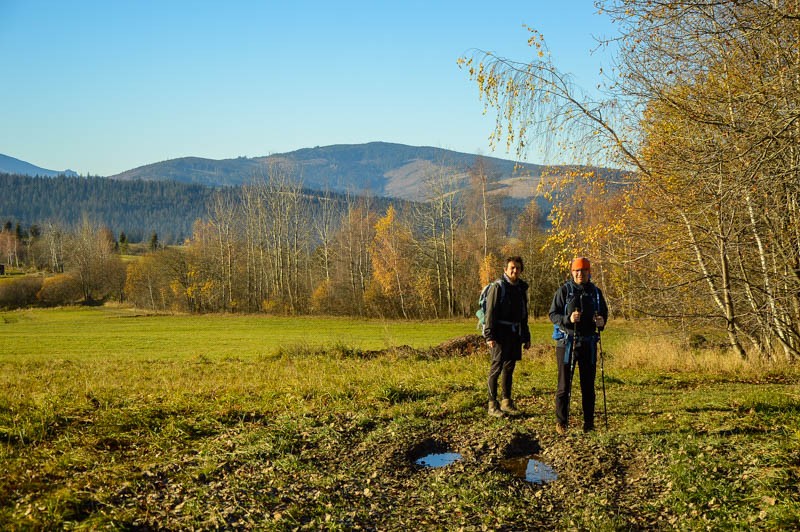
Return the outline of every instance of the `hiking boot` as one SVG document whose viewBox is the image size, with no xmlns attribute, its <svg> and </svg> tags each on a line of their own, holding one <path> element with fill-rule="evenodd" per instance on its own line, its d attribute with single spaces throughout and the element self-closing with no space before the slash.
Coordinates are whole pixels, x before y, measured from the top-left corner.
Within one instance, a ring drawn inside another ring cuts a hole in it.
<svg viewBox="0 0 800 532">
<path fill-rule="evenodd" d="M 501 411 L 511 416 L 517 416 L 522 413 L 518 410 L 517 410 L 513 401 L 509 398 L 510 399 L 503 399 L 500 404 Z"/>
<path fill-rule="evenodd" d="M 556 424 L 556 430 L 557 434 L 562 435 L 566 435 L 567 433 L 567 427 L 566 425 L 559 422 L 559 423 Z"/>
<path fill-rule="evenodd" d="M 494 417 L 502 418 L 504 415 L 499 406 L 497 401 L 489 401 L 488 408 L 488 415 Z"/>
</svg>

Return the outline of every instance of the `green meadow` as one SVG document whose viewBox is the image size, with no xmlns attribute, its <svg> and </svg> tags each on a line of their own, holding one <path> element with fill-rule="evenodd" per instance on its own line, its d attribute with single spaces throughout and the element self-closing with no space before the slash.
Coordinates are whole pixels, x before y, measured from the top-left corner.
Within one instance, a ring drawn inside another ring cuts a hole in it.
<svg viewBox="0 0 800 532">
<path fill-rule="evenodd" d="M 499 419 L 487 418 L 485 383 L 489 357 L 476 337 L 475 320 L 416 322 L 344 318 L 150 314 L 121 306 L 0 312 L 0 529 L 76 529 L 445 530 L 636 529 L 742 529 L 791 530 L 800 527 L 800 372 L 793 366 L 742 361 L 721 349 L 688 349 L 674 334 L 647 323 L 611 323 L 603 340 L 607 417 L 606 429 L 598 371 L 598 431 L 584 435 L 576 422 L 565 437 L 554 434 L 553 400 L 556 372 L 548 322 L 533 322 L 534 344 L 517 367 L 514 390 L 522 417 Z M 551 466 L 558 478 L 544 483 L 531 482 L 507 463 L 532 458 Z M 417 465 L 419 457 L 444 452 L 458 453 L 461 459 L 438 469 Z M 580 392 L 574 385 L 573 416 L 580 420 Z"/>
</svg>

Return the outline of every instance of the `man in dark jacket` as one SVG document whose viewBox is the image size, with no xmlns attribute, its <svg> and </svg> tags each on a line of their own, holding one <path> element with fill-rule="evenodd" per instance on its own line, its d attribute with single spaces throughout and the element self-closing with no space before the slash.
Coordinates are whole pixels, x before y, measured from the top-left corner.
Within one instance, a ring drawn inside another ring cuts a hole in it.
<svg viewBox="0 0 800 532">
<path fill-rule="evenodd" d="M 521 256 L 507 258 L 503 276 L 491 285 L 487 294 L 484 336 L 490 349 L 492 359 L 488 380 L 489 401 L 488 412 L 491 416 L 502 417 L 504 413 L 511 415 L 520 414 L 513 402 L 511 393 L 513 372 L 517 361 L 522 358 L 522 348 L 528 349 L 530 345 L 530 332 L 528 324 L 527 295 L 528 285 L 519 278 L 524 268 Z M 497 398 L 498 379 L 501 374 L 502 402 L 498 405 Z"/>
<path fill-rule="evenodd" d="M 608 309 L 602 293 L 590 280 L 590 262 L 585 258 L 581 257 L 573 260 L 571 264 L 571 278 L 556 291 L 549 312 L 550 321 L 556 326 L 553 337 L 557 340 L 556 355 L 558 366 L 558 384 L 555 401 L 557 423 L 556 429 L 559 434 L 565 434 L 568 427 L 570 393 L 575 364 L 578 366 L 582 399 L 584 433 L 594 429 L 595 391 L 596 364 L 597 360 L 596 346 L 599 338 L 598 331 L 602 331 L 608 318 Z"/>
</svg>

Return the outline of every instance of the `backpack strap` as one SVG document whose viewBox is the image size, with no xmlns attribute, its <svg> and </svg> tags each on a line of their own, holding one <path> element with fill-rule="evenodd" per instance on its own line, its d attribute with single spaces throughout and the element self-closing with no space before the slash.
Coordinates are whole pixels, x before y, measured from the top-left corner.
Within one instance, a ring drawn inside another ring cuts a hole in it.
<svg viewBox="0 0 800 532">
<path fill-rule="evenodd" d="M 572 284 L 573 283 L 568 281 L 566 284 L 567 286 L 567 292 L 568 290 L 567 296 L 565 299 L 564 313 L 566 316 L 567 312 L 568 306 L 571 301 L 574 300 L 574 292 Z"/>
<path fill-rule="evenodd" d="M 493 281 L 487 285 L 487 290 L 486 295 L 488 299 L 488 290 L 492 285 L 496 285 L 499 291 L 499 296 L 496 300 L 496 304 L 498 305 L 504 301 L 505 295 L 505 287 L 502 279 L 498 279 Z"/>
<path fill-rule="evenodd" d="M 556 340 L 560 340 L 566 337 L 569 345 L 569 338 L 571 338 L 572 334 L 569 330 L 561 328 L 560 324 L 554 324 L 554 329 L 553 333 L 552 338 Z M 565 299 L 564 306 L 564 315 L 567 315 L 568 306 L 570 302 L 574 299 L 574 293 L 572 285 L 570 281 L 568 281 L 565 283 L 567 290 L 567 295 Z"/>
</svg>

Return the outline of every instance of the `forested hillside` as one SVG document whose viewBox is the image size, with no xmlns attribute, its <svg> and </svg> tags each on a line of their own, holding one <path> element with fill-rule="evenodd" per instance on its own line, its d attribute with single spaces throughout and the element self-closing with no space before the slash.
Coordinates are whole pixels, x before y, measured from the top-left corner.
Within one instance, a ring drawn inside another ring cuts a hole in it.
<svg viewBox="0 0 800 532">
<path fill-rule="evenodd" d="M 53 178 L 33 177 L 0 173 L 0 220 L 18 223 L 26 227 L 35 224 L 40 225 L 50 222 L 66 226 L 74 226 L 86 215 L 94 222 L 109 227 L 116 235 L 124 231 L 132 242 L 148 238 L 155 231 L 163 243 L 180 242 L 191 234 L 192 225 L 195 220 L 205 218 L 208 200 L 214 190 L 208 187 L 165 181 L 154 182 L 138 181 L 119 181 L 96 177 L 86 178 L 61 176 Z"/>
<path fill-rule="evenodd" d="M 33 177 L 0 173 L 0 223 L 18 225 L 26 229 L 32 225 L 42 226 L 51 223 L 69 228 L 80 225 L 85 215 L 94 224 L 108 228 L 116 236 L 124 232 L 129 242 L 146 241 L 155 233 L 162 244 L 181 243 L 191 236 L 195 221 L 207 219 L 212 196 L 218 191 L 237 202 L 240 196 L 239 187 L 220 188 L 166 181 L 121 181 L 109 178 L 95 177 L 86 178 L 61 176 L 54 178 Z M 312 205 L 318 204 L 320 199 L 344 201 L 346 195 L 301 189 Z M 391 201 L 400 206 L 408 203 L 400 199 L 374 198 L 370 201 L 376 210 L 384 210 Z"/>
</svg>

